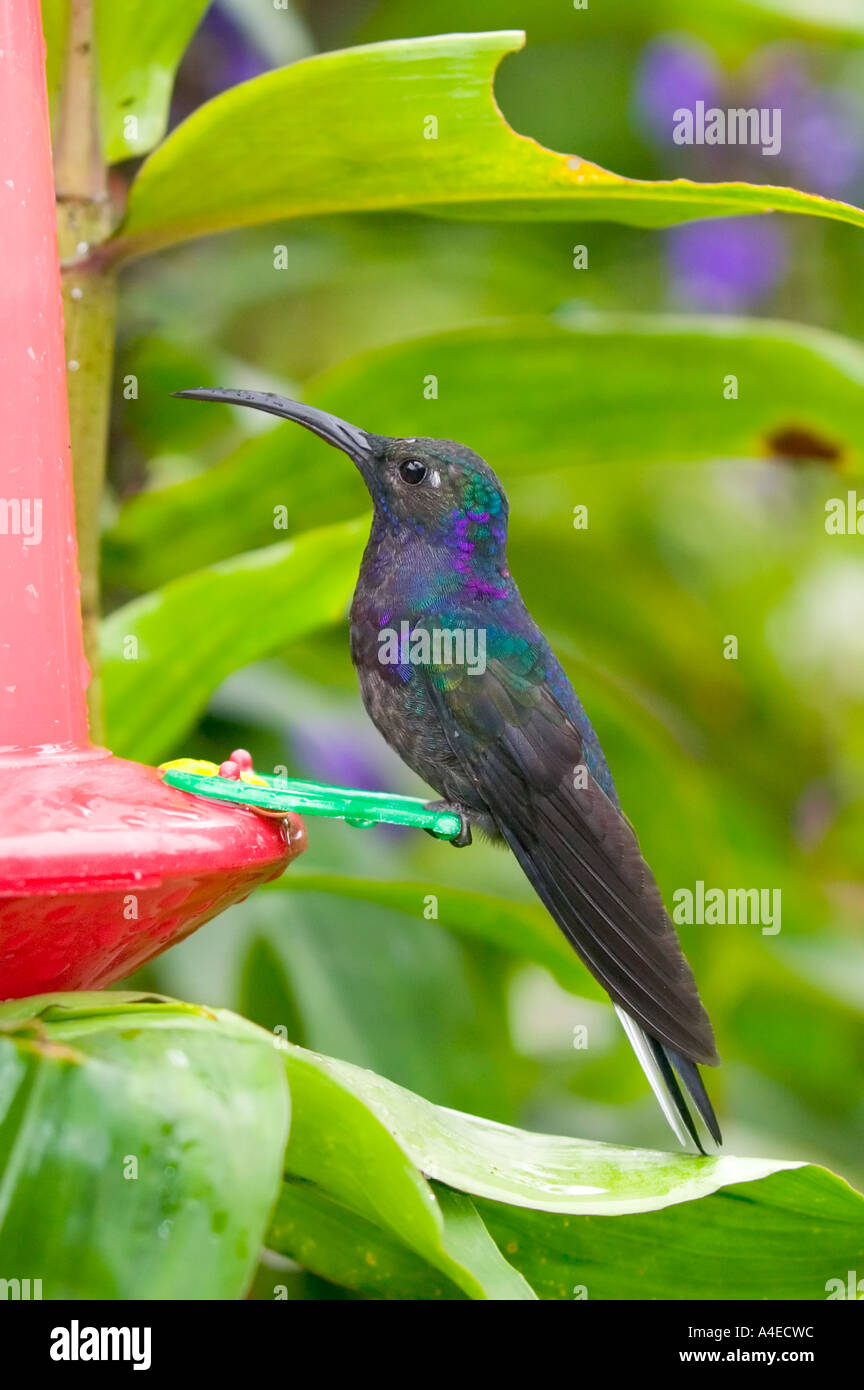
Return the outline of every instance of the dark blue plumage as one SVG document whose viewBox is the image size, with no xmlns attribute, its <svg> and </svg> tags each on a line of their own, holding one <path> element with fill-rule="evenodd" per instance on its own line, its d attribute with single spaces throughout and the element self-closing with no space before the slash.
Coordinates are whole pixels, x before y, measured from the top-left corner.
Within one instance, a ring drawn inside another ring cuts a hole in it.
<svg viewBox="0 0 864 1390">
<path fill-rule="evenodd" d="M 506 560 L 508 501 L 490 466 L 466 446 L 435 439 L 403 439 L 372 435 L 309 406 L 261 393 L 205 390 L 177 393 L 199 399 L 230 400 L 295 420 L 351 455 L 368 486 L 375 512 L 351 611 L 351 651 L 366 709 L 388 742 L 464 818 L 460 843 L 468 844 L 472 825 L 508 844 L 536 892 L 589 969 L 608 991 L 664 1112 L 681 1141 L 702 1144 L 683 1086 L 717 1144 L 720 1131 L 697 1066 L 718 1064 L 712 1029 L 653 876 L 623 812 L 598 739 L 563 669 L 521 599 Z"/>
</svg>

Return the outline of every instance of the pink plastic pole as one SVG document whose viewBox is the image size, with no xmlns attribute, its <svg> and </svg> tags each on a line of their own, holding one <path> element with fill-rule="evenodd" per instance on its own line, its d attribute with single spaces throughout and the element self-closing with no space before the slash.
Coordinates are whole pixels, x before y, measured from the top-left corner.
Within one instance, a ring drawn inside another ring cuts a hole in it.
<svg viewBox="0 0 864 1390">
<path fill-rule="evenodd" d="M 79 606 L 79 593 L 53 176 L 39 0 L 0 0 L 0 748 L 25 750 L 50 745 L 68 748 L 88 742 L 85 694 L 89 675 L 84 657 Z"/>
</svg>

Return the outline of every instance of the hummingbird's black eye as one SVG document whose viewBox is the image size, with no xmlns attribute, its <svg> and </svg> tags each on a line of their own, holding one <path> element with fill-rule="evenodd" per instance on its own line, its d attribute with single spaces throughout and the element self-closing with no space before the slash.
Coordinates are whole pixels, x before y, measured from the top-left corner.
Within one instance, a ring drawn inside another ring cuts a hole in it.
<svg viewBox="0 0 864 1390">
<path fill-rule="evenodd" d="M 418 484 L 422 482 L 426 476 L 427 472 L 427 466 L 417 459 L 403 461 L 399 466 L 400 477 L 408 484 Z"/>
</svg>

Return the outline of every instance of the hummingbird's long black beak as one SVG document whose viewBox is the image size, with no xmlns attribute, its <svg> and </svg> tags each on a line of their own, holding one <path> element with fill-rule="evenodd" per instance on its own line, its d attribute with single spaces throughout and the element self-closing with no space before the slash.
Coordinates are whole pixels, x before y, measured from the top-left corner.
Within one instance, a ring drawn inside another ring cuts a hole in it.
<svg viewBox="0 0 864 1390">
<path fill-rule="evenodd" d="M 363 430 L 323 410 L 271 393 L 236 389 L 208 388 L 197 388 L 173 392 L 174 396 L 193 400 L 214 401 L 253 408 L 299 423 L 328 443 L 348 454 L 359 467 L 372 458 L 375 437 Z"/>
</svg>

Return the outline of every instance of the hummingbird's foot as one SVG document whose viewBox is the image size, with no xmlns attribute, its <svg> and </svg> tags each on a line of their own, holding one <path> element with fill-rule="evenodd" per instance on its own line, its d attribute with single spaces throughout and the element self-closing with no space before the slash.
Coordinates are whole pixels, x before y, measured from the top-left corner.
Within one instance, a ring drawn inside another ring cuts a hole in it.
<svg viewBox="0 0 864 1390">
<path fill-rule="evenodd" d="M 427 810 L 438 812 L 448 812 L 459 817 L 460 829 L 457 835 L 450 840 L 451 845 L 458 848 L 466 847 L 472 844 L 472 834 L 467 815 L 463 807 L 445 800 L 441 800 L 425 803 Z M 428 829 L 426 833 L 434 836 L 434 831 Z"/>
</svg>

